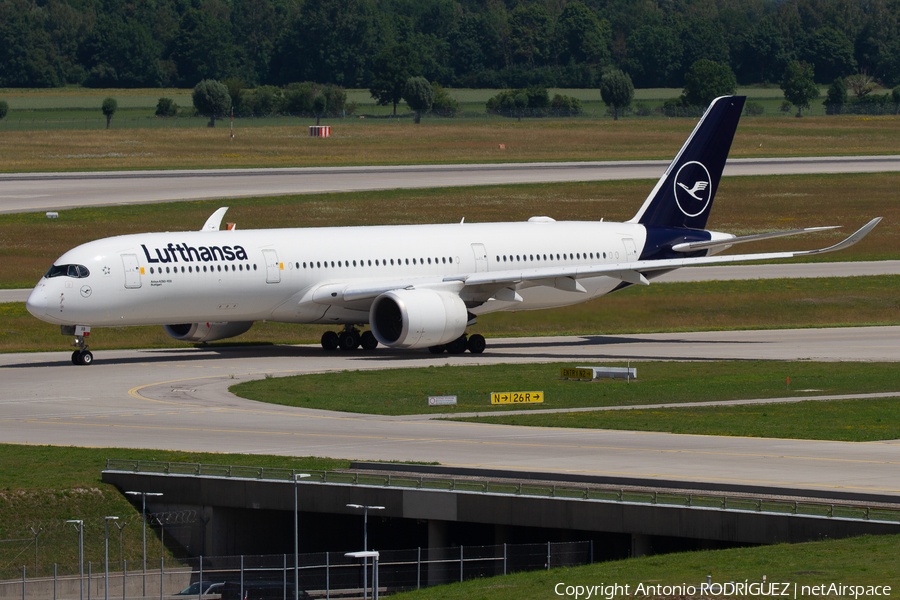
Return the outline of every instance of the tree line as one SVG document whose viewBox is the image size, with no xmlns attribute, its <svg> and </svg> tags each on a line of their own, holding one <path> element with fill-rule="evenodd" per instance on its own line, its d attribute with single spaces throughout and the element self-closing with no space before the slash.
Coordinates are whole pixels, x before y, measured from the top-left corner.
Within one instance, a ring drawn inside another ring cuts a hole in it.
<svg viewBox="0 0 900 600">
<path fill-rule="evenodd" d="M 0 0 L 0 87 L 51 87 L 74 83 L 94 87 L 192 87 L 204 79 L 240 79 L 247 87 L 313 81 L 351 88 L 371 88 L 383 73 L 398 68 L 444 86 L 485 88 L 598 87 L 604 69 L 615 68 L 629 75 L 637 87 L 682 87 L 690 67 L 703 58 L 730 67 L 740 84 L 779 82 L 791 61 L 814 63 L 816 83 L 827 84 L 861 71 L 890 87 L 900 84 L 900 0 L 272 0 Z"/>
</svg>

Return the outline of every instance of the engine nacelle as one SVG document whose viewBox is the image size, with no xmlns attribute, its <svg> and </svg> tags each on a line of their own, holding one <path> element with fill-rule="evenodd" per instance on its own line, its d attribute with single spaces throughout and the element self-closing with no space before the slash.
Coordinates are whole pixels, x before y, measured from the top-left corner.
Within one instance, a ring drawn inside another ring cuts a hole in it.
<svg viewBox="0 0 900 600">
<path fill-rule="evenodd" d="M 246 332 L 252 327 L 253 321 L 248 322 L 213 322 L 167 325 L 163 326 L 166 333 L 176 340 L 188 342 L 207 342 L 234 337 Z"/>
<path fill-rule="evenodd" d="M 378 342 L 391 348 L 420 348 L 445 344 L 461 336 L 465 331 L 468 320 L 468 313 L 464 303 L 456 293 L 426 289 L 416 290 L 396 290 L 384 293 L 376 298 L 370 308 L 369 321 L 371 329 Z"/>
</svg>

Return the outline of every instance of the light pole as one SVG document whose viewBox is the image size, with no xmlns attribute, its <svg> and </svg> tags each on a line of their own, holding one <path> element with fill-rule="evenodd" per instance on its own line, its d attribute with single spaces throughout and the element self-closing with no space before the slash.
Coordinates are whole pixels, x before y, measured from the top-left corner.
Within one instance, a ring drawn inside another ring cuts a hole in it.
<svg viewBox="0 0 900 600">
<path fill-rule="evenodd" d="M 84 600 L 84 575 L 83 552 L 83 527 L 84 525 L 83 520 L 67 520 L 66 524 L 73 524 L 73 526 L 78 533 L 79 537 L 79 555 L 80 577 L 80 600 Z"/>
<path fill-rule="evenodd" d="M 362 558 L 367 562 L 369 557 L 373 559 L 373 599 L 378 600 L 378 568 L 379 552 L 375 551 L 364 551 L 358 552 L 345 553 L 345 556 L 353 558 Z"/>
<path fill-rule="evenodd" d="M 146 597 L 146 579 L 147 561 L 146 538 L 146 496 L 162 496 L 162 493 L 156 493 L 132 491 L 126 491 L 126 495 L 141 495 L 142 499 L 142 532 L 143 554 L 143 565 L 142 576 L 143 580 L 142 587 L 142 595 Z"/>
<path fill-rule="evenodd" d="M 298 506 L 298 481 L 303 478 L 307 478 L 312 475 L 305 473 L 294 473 L 293 481 L 294 487 L 294 586 L 295 584 L 294 600 L 299 600 L 299 569 L 298 565 L 299 555 L 299 539 L 298 531 L 299 527 Z"/>
<path fill-rule="evenodd" d="M 376 510 L 385 510 L 384 506 L 363 505 L 355 504 L 347 504 L 346 506 L 350 508 L 363 509 L 364 513 L 364 543 L 363 552 L 368 552 L 367 543 L 367 513 L 369 509 Z M 367 575 L 368 557 L 363 555 L 364 563 L 364 575 L 363 598 L 365 600 L 367 592 Z"/>
<path fill-rule="evenodd" d="M 105 516 L 105 551 L 104 570 L 105 574 L 104 593 L 104 599 L 109 600 L 109 594 L 108 590 L 109 580 L 108 557 L 108 525 L 109 521 L 117 521 L 119 517 L 115 516 Z"/>
</svg>

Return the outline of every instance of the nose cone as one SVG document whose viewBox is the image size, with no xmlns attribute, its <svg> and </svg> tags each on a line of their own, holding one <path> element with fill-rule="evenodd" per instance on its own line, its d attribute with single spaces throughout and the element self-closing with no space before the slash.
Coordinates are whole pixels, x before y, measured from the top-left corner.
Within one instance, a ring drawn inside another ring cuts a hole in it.
<svg viewBox="0 0 900 600">
<path fill-rule="evenodd" d="M 35 287 L 26 301 L 26 308 L 30 314 L 44 321 L 47 313 L 48 305 L 47 298 L 45 290 L 43 286 Z"/>
</svg>

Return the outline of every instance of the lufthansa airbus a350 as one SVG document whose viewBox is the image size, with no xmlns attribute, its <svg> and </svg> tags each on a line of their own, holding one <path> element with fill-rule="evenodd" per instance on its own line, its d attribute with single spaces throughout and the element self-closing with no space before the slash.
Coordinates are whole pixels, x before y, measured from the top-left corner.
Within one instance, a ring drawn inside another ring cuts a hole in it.
<svg viewBox="0 0 900 600">
<path fill-rule="evenodd" d="M 524 222 L 250 230 L 219 228 L 227 207 L 215 212 L 200 231 L 134 234 L 92 241 L 65 252 L 46 273 L 27 299 L 27 311 L 41 320 L 60 325 L 63 334 L 76 336 L 72 363 L 90 365 L 94 359 L 85 342 L 92 328 L 161 324 L 172 338 L 189 342 L 206 342 L 241 335 L 257 320 L 343 325 L 343 330 L 324 333 L 321 341 L 324 349 L 373 349 L 379 344 L 394 348 L 428 348 L 435 352 L 483 352 L 486 340 L 480 335 L 466 336 L 466 328 L 480 315 L 497 311 L 553 308 L 583 302 L 635 284 L 647 285 L 653 277 L 680 267 L 793 257 L 840 250 L 855 244 L 877 225 L 878 217 L 835 246 L 811 251 L 712 256 L 736 244 L 824 229 L 820 227 L 740 237 L 704 230 L 744 103 L 744 97 L 720 97 L 713 102 L 635 216 L 625 223 L 556 221 L 543 215 Z"/>
</svg>

